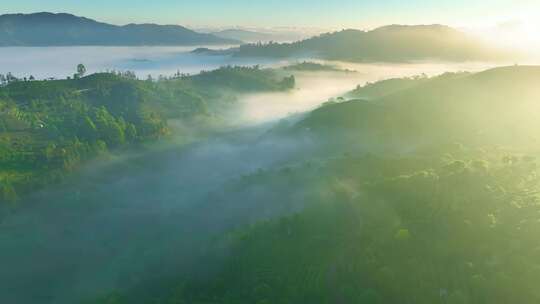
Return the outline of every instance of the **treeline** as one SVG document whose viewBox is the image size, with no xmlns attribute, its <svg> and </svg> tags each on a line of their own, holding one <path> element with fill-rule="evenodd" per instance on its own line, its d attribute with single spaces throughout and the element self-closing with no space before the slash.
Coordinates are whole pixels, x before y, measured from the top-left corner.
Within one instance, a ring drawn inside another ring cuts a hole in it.
<svg viewBox="0 0 540 304">
<path fill-rule="evenodd" d="M 295 78 L 293 74 L 278 81 L 274 81 L 274 71 L 266 69 L 262 69 L 258 64 L 252 67 L 234 66 L 228 66 L 212 71 L 204 71 L 199 74 L 189 77 L 190 82 L 199 87 L 204 86 L 225 87 L 243 92 L 265 90 L 286 90 L 294 88 L 295 84 Z"/>
<path fill-rule="evenodd" d="M 347 69 L 343 69 L 337 66 L 329 64 L 323 64 L 315 62 L 305 61 L 284 67 L 283 69 L 289 71 L 296 71 L 319 72 L 337 72 L 352 73 L 357 72 L 352 70 Z"/>
<path fill-rule="evenodd" d="M 273 71 L 252 67 L 224 67 L 217 70 L 192 76 L 179 74 L 174 77 L 157 80 L 138 80 L 134 73 L 101 73 L 85 77 L 82 68 L 78 72 L 79 77 L 63 80 L 33 81 L 11 81 L 0 88 L 0 190 L 0 201 L 15 202 L 19 196 L 50 182 L 54 182 L 86 160 L 93 158 L 107 151 L 161 138 L 171 132 L 166 120 L 175 119 L 188 123 L 200 117 L 213 118 L 227 105 L 234 101 L 234 94 L 239 92 L 273 90 L 285 90 L 294 87 L 294 77 L 279 78 Z"/>
</svg>

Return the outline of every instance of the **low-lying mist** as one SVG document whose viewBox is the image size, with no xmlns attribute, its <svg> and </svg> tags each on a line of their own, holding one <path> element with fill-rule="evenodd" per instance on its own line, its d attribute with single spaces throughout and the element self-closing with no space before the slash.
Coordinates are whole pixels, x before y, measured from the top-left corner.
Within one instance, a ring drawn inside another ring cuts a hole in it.
<svg viewBox="0 0 540 304">
<path fill-rule="evenodd" d="M 279 167 L 284 163 L 307 153 L 309 144 L 280 139 L 257 140 L 264 130 L 253 128 L 213 139 L 184 148 L 174 148 L 100 165 L 97 171 L 92 163 L 69 183 L 36 194 L 20 204 L 27 206 L 1 221 L 0 228 L 2 270 L 0 274 L 0 300 L 4 303 L 75 303 L 116 289 L 129 288 L 143 279 L 194 271 L 193 263 L 213 238 L 228 229 L 254 221 L 270 214 L 282 214 L 289 210 L 274 210 L 273 204 L 262 206 L 256 201 L 249 202 L 258 213 L 246 219 L 245 208 L 234 209 L 236 202 L 221 198 L 220 204 L 232 206 L 228 213 L 213 206 L 214 201 L 209 199 L 211 193 L 218 191 L 227 183 L 263 168 Z"/>
<path fill-rule="evenodd" d="M 177 72 L 194 74 L 204 70 L 212 70 L 224 65 L 251 65 L 268 63 L 273 61 L 261 59 L 234 59 L 227 56 L 212 56 L 198 55 L 190 53 L 197 47 L 112 47 L 91 46 L 87 47 L 0 47 L 0 73 L 4 74 L 11 72 L 17 77 L 28 77 L 32 75 L 38 79 L 46 79 L 52 77 L 60 79 L 74 75 L 77 64 L 82 63 L 87 67 L 89 73 L 103 72 L 108 70 L 133 71 L 141 78 L 146 78 L 148 74 L 156 77 L 160 75 L 170 76 Z M 226 48 L 231 47 L 226 45 L 218 48 Z"/>
<path fill-rule="evenodd" d="M 235 108 L 231 116 L 240 125 L 250 125 L 274 121 L 292 114 L 302 113 L 313 109 L 330 99 L 342 96 L 359 85 L 391 78 L 411 77 L 423 74 L 430 76 L 440 75 L 446 72 L 457 72 L 464 71 L 475 72 L 488 69 L 497 66 L 492 63 L 453 63 L 429 62 L 402 64 L 359 64 L 344 62 L 313 60 L 313 62 L 334 66 L 344 71 L 293 72 L 296 78 L 296 89 L 289 92 L 272 92 L 264 94 L 259 93 L 244 95 L 239 101 L 240 109 Z"/>
<path fill-rule="evenodd" d="M 177 72 L 193 74 L 205 70 L 211 70 L 226 65 L 236 65 L 249 66 L 258 64 L 267 67 L 278 67 L 309 58 L 293 58 L 282 60 L 267 58 L 241 58 L 225 55 L 208 55 L 191 53 L 196 47 L 105 47 L 96 46 L 92 47 L 6 47 L 0 48 L 0 73 L 5 74 L 9 72 L 20 78 L 32 75 L 38 79 L 55 78 L 61 79 L 74 74 L 76 66 L 80 63 L 84 63 L 90 73 L 101 72 L 110 70 L 133 71 L 141 78 L 146 78 L 148 74 L 156 77 L 160 75 L 170 76 Z M 383 77 L 395 77 L 415 74 L 421 72 L 430 73 L 440 73 L 457 69 L 477 70 L 494 65 L 485 63 L 447 63 L 387 64 L 358 64 L 339 62 L 332 63 L 358 71 L 365 75 L 369 75 L 369 81 L 378 80 Z M 225 45 L 211 48 L 216 49 L 225 49 L 231 46 Z"/>
</svg>

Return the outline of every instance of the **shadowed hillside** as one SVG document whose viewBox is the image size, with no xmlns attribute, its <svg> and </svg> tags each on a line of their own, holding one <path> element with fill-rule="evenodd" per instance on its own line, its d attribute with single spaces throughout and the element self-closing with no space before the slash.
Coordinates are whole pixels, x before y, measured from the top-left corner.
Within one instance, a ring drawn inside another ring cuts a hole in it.
<svg viewBox="0 0 540 304">
<path fill-rule="evenodd" d="M 232 44 L 239 43 L 239 40 L 222 38 L 209 34 L 198 33 L 181 26 L 173 25 L 139 24 L 131 24 L 123 26 L 119 26 L 98 22 L 87 18 L 66 14 L 38 13 L 34 14 L 12 14 L 0 16 L 0 46 L 69 46 L 92 45 L 115 46 L 180 45 L 225 44 Z"/>
</svg>

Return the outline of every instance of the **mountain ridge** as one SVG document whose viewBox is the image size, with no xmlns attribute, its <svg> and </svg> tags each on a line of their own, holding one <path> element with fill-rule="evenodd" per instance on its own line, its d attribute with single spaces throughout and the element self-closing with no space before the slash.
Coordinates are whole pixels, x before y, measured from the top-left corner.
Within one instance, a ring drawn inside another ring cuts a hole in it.
<svg viewBox="0 0 540 304">
<path fill-rule="evenodd" d="M 0 46 L 86 46 L 93 45 L 116 46 L 143 46 L 147 45 L 166 46 L 184 46 L 206 44 L 210 45 L 239 44 L 239 40 L 218 37 L 212 34 L 199 33 L 179 25 L 160 25 L 152 23 L 117 25 L 102 22 L 92 19 L 65 13 L 40 12 L 29 14 L 8 14 L 0 15 Z"/>
<path fill-rule="evenodd" d="M 500 50 L 477 39 L 466 33 L 448 26 L 438 24 L 426 25 L 398 25 L 394 24 L 367 31 L 355 29 L 348 29 L 324 34 L 292 43 L 251 44 L 241 45 L 236 55 L 240 57 L 271 57 L 276 58 L 314 56 L 329 60 L 338 60 L 356 62 L 406 62 L 426 60 L 460 61 L 479 60 L 494 60 L 505 59 L 514 54 L 504 50 Z"/>
</svg>

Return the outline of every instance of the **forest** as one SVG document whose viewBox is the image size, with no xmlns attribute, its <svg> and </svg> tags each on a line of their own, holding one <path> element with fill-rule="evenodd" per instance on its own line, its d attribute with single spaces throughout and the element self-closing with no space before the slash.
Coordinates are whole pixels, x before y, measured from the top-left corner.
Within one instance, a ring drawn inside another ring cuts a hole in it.
<svg viewBox="0 0 540 304">
<path fill-rule="evenodd" d="M 274 140 L 285 137 L 299 142 L 310 135 L 317 144 L 297 159 L 279 167 L 264 169 L 239 178 L 207 200 L 220 206 L 219 215 L 207 214 L 211 223 L 241 207 L 245 218 L 256 217 L 254 221 L 238 223 L 212 241 L 198 260 L 199 270 L 160 280 L 148 279 L 127 292 L 113 292 L 89 303 L 449 303 L 537 303 L 540 299 L 535 283 L 540 280 L 540 247 L 535 239 L 540 230 L 540 203 L 537 159 L 538 147 L 531 129 L 537 129 L 538 113 L 529 109 L 537 106 L 539 68 L 514 66 L 494 69 L 478 73 L 449 73 L 434 77 L 420 76 L 385 80 L 360 86 L 338 101 L 328 102 L 296 121 L 284 123 L 266 135 Z M 271 212 L 276 209 L 287 210 L 277 217 Z M 266 210 L 272 215 L 260 217 Z M 450 109 L 444 103 L 453 103 Z"/>
<path fill-rule="evenodd" d="M 223 124 L 222 112 L 233 107 L 238 93 L 291 90 L 295 85 L 294 76 L 280 76 L 273 70 L 254 67 L 227 66 L 216 70 L 203 72 L 192 76 L 180 74 L 167 78 L 140 80 L 131 72 L 114 72 L 94 74 L 84 77 L 84 69 L 69 80 L 47 80 L 21 79 L 9 74 L 0 90 L 0 202 L 3 208 L 14 205 L 23 196 L 47 185 L 60 182 L 70 172 L 90 160 L 106 155 L 110 151 L 128 149 L 170 136 L 182 137 L 181 131 L 170 127 L 169 121 L 179 122 L 189 125 L 193 129 L 203 129 L 207 126 Z"/>
</svg>

